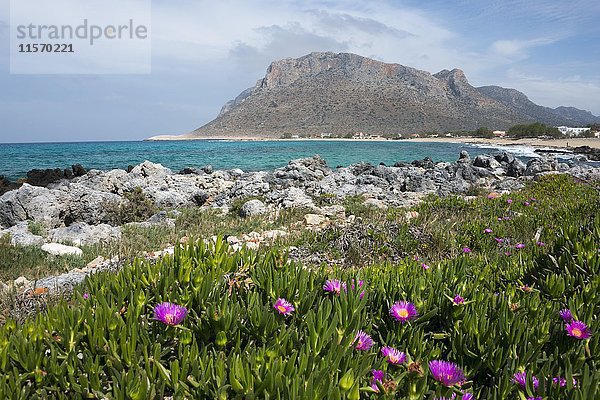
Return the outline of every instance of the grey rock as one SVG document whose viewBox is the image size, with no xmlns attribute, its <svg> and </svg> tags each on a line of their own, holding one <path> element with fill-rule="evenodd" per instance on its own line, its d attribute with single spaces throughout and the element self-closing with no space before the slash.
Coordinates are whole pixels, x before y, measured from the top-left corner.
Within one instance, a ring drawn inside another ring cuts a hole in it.
<svg viewBox="0 0 600 400">
<path fill-rule="evenodd" d="M 512 177 L 519 177 L 524 175 L 525 174 L 526 166 L 523 162 L 518 159 L 515 158 L 514 160 L 510 162 L 507 166 L 506 173 L 507 176 Z"/>
<path fill-rule="evenodd" d="M 169 213 L 165 211 L 162 211 L 156 214 L 151 217 L 145 221 L 141 222 L 133 222 L 125 225 L 131 227 L 148 228 L 158 226 L 175 227 L 176 223 L 175 219 L 169 217 Z M 179 216 L 181 213 L 176 211 L 170 212 L 176 215 L 178 212 Z"/>
<path fill-rule="evenodd" d="M 479 155 L 474 159 L 473 164 L 473 166 L 478 167 L 480 167 L 488 169 L 497 169 L 497 168 L 501 167 L 501 165 L 496 159 L 491 156 L 485 155 Z"/>
<path fill-rule="evenodd" d="M 18 224 L 0 232 L 0 237 L 9 234 L 11 238 L 11 245 L 16 246 L 40 246 L 45 243 L 45 239 L 41 236 L 35 235 L 30 232 L 27 222 L 20 222 Z"/>
<path fill-rule="evenodd" d="M 207 165 L 203 167 L 202 166 L 202 171 L 207 174 L 212 174 L 214 171 L 214 169 L 212 165 Z"/>
<path fill-rule="evenodd" d="M 47 227 L 55 227 L 63 224 L 63 220 L 67 210 L 64 193 L 55 190 L 23 184 L 19 189 L 5 193 L 0 199 L 0 225 L 7 227 L 13 226 L 23 221 L 30 220 L 44 224 Z"/>
<path fill-rule="evenodd" d="M 264 214 L 267 212 L 267 208 L 263 202 L 257 199 L 253 199 L 248 201 L 244 203 L 240 209 L 239 213 L 241 217 L 250 217 Z"/>
<path fill-rule="evenodd" d="M 498 182 L 494 187 L 495 190 L 504 191 L 515 191 L 523 189 L 525 187 L 524 183 L 514 178 L 509 178 L 502 180 L 498 181 Z"/>
<path fill-rule="evenodd" d="M 526 168 L 525 175 L 529 176 L 533 176 L 545 172 L 556 171 L 557 167 L 557 161 L 552 157 L 542 157 L 538 158 L 534 158 L 528 162 Z"/>
<path fill-rule="evenodd" d="M 100 243 L 107 243 L 120 240 L 121 238 L 121 227 L 113 227 L 107 224 L 93 225 L 89 225 L 84 222 L 76 222 L 69 226 L 54 229 L 50 231 L 49 238 L 52 242 L 59 243 L 68 243 L 76 246 L 89 245 Z"/>
</svg>

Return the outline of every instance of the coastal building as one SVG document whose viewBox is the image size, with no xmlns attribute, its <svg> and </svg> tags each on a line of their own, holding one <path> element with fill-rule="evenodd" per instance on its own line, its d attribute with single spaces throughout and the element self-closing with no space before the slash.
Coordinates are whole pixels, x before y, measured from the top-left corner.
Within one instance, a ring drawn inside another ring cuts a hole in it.
<svg viewBox="0 0 600 400">
<path fill-rule="evenodd" d="M 506 131 L 496 130 L 492 132 L 495 138 L 496 137 L 502 138 L 506 136 Z"/>
<path fill-rule="evenodd" d="M 564 135 L 569 136 L 579 136 L 585 132 L 590 130 L 591 128 L 574 127 L 560 126 L 556 128 Z"/>
</svg>

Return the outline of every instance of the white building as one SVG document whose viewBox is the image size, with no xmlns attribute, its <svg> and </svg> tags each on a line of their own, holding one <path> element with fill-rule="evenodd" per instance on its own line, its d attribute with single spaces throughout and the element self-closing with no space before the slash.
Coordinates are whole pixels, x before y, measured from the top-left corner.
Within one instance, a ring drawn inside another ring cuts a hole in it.
<svg viewBox="0 0 600 400">
<path fill-rule="evenodd" d="M 578 136 L 585 132 L 590 130 L 590 128 L 573 127 L 561 126 L 557 127 L 557 128 L 563 135 L 574 136 Z"/>
</svg>

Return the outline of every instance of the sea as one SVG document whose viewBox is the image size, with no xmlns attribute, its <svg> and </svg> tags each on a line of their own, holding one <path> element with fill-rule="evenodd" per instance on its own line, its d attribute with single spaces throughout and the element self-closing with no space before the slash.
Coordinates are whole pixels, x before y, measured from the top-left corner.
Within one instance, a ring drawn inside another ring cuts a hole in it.
<svg viewBox="0 0 600 400">
<path fill-rule="evenodd" d="M 246 171 L 271 170 L 286 165 L 290 160 L 318 155 L 325 159 L 329 167 L 346 166 L 359 162 L 392 165 L 397 161 L 408 162 L 430 156 L 435 162 L 445 161 L 450 162 L 457 160 L 460 151 L 465 150 L 472 156 L 497 151 L 500 147 L 449 142 L 438 143 L 407 141 L 286 140 L 264 141 L 196 140 L 198 141 L 122 141 L 100 142 L 0 144 L 0 174 L 13 181 L 25 177 L 27 172 L 33 169 L 68 168 L 77 163 L 88 169 L 110 170 L 139 164 L 146 160 L 161 164 L 175 171 L 188 167 L 200 167 L 211 164 L 215 169 L 226 169 L 239 168 Z M 501 148 L 512 152 L 525 161 L 537 156 L 529 146 L 511 146 Z"/>
</svg>

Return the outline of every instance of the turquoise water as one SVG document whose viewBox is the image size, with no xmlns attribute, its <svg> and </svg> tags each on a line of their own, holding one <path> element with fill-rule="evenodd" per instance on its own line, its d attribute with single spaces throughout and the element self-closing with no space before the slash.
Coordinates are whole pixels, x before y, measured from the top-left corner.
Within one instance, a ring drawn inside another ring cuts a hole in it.
<svg viewBox="0 0 600 400">
<path fill-rule="evenodd" d="M 390 166 L 397 161 L 408 162 L 428 156 L 435 161 L 455 161 L 461 150 L 467 150 L 472 155 L 481 154 L 491 150 L 460 143 L 424 143 L 405 141 L 387 141 L 383 142 L 365 141 L 263 141 L 255 142 L 205 140 L 201 141 L 159 142 L 93 142 L 71 143 L 0 144 L 0 174 L 12 180 L 27 176 L 26 172 L 35 168 L 66 168 L 78 162 L 85 167 L 103 170 L 118 168 L 124 169 L 129 165 L 135 165 L 147 160 L 164 165 L 176 171 L 186 167 L 200 167 L 211 163 L 216 169 L 240 168 L 246 171 L 268 170 L 283 166 L 290 160 L 320 154 L 331 167 L 343 166 L 362 161 L 378 164 L 382 162 Z"/>
</svg>

